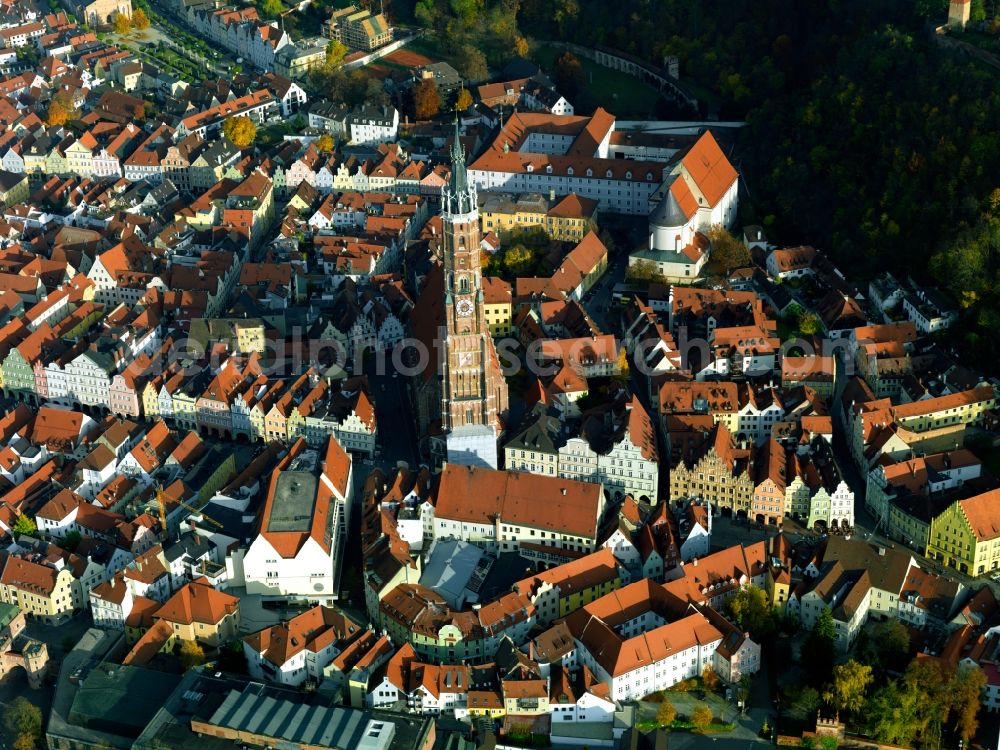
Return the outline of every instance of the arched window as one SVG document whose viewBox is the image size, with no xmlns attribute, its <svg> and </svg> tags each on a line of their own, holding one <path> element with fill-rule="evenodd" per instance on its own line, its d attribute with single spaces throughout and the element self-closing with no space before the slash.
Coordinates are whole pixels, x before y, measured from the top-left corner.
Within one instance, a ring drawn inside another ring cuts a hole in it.
<svg viewBox="0 0 1000 750">
<path fill-rule="evenodd" d="M 625 175 L 626 179 L 632 179 L 632 175 L 631 171 L 627 171 Z"/>
<path fill-rule="evenodd" d="M 568 167 L 567 170 L 567 175 L 572 176 L 574 173 L 574 171 L 572 167 Z"/>
<path fill-rule="evenodd" d="M 463 294 L 468 294 L 470 290 L 469 282 L 468 277 L 462 276 L 459 280 L 459 292 Z"/>
<path fill-rule="evenodd" d="M 587 168 L 586 172 L 586 176 L 590 177 L 593 176 L 593 171 L 591 168 Z"/>
<path fill-rule="evenodd" d="M 607 178 L 611 178 L 612 176 L 612 170 L 608 169 L 606 172 L 606 176 Z"/>
</svg>

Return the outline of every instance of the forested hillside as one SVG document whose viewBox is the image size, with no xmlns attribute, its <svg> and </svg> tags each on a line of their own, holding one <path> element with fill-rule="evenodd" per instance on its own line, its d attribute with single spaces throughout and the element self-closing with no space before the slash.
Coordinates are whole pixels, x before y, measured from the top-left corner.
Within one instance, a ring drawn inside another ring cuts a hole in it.
<svg viewBox="0 0 1000 750">
<path fill-rule="evenodd" d="M 490 64 L 499 64 L 498 54 L 513 54 L 516 39 L 557 39 L 612 46 L 661 64 L 666 54 L 680 57 L 682 78 L 719 97 L 712 105 L 721 118 L 747 118 L 737 157 L 752 198 L 743 219 L 762 222 L 779 243 L 807 242 L 827 250 L 845 269 L 863 278 L 885 268 L 941 283 L 965 308 L 965 324 L 957 331 L 965 347 L 983 347 L 983 355 L 1000 353 L 998 338 L 1000 291 L 1000 201 L 993 194 L 1000 186 L 1000 71 L 962 57 L 938 44 L 931 28 L 946 18 L 946 4 L 938 0 L 776 0 L 762 4 L 739 0 L 501 0 L 484 4 L 481 0 L 396 0 L 396 10 L 445 30 L 449 43 L 459 48 L 501 28 L 505 43 L 490 47 Z M 516 9 L 517 29 L 502 24 Z"/>
</svg>

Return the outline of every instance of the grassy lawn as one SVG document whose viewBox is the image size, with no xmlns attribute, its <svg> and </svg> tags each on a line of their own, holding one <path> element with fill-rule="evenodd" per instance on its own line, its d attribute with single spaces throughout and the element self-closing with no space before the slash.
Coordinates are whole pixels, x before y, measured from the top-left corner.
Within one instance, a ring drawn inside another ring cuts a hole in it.
<svg viewBox="0 0 1000 750">
<path fill-rule="evenodd" d="M 598 105 L 603 107 L 617 116 L 624 118 L 646 118 L 655 115 L 656 104 L 660 97 L 657 91 L 629 75 L 602 66 L 586 58 L 579 58 L 587 79 L 587 89 Z M 534 51 L 533 57 L 544 70 L 550 73 L 553 69 L 555 60 L 562 51 L 545 44 Z"/>
</svg>

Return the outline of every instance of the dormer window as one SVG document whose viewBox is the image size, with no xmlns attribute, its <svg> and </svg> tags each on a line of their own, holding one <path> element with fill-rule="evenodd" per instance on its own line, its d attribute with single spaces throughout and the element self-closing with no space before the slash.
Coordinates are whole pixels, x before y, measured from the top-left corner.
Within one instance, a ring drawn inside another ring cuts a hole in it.
<svg viewBox="0 0 1000 750">
<path fill-rule="evenodd" d="M 611 178 L 612 176 L 612 170 L 608 169 L 606 172 L 606 176 L 607 178 Z"/>
<path fill-rule="evenodd" d="M 533 165 L 529 164 L 528 163 L 526 170 L 529 173 L 534 171 L 534 169 Z"/>
<path fill-rule="evenodd" d="M 590 177 L 593 176 L 593 170 L 590 168 L 589 167 L 586 171 L 586 176 Z"/>
<path fill-rule="evenodd" d="M 632 173 L 630 172 L 626 172 L 625 175 L 625 179 L 627 180 L 631 180 L 632 178 Z"/>
<path fill-rule="evenodd" d="M 572 167 L 568 167 L 567 170 L 567 175 L 568 175 L 572 176 L 574 173 L 574 171 Z"/>
<path fill-rule="evenodd" d="M 550 165 L 546 165 L 546 172 L 547 174 L 551 174 L 552 172 L 552 166 Z"/>
</svg>

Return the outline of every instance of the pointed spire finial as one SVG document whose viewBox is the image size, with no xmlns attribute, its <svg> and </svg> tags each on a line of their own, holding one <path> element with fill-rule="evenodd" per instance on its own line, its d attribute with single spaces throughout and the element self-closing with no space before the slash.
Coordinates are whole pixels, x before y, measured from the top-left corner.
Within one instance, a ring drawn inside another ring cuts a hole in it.
<svg viewBox="0 0 1000 750">
<path fill-rule="evenodd" d="M 465 162 L 465 153 L 461 143 L 458 113 L 456 108 L 454 115 L 454 127 L 453 142 L 451 150 L 451 169 L 450 192 L 455 202 L 455 213 L 463 213 L 471 209 L 471 200 L 467 194 L 468 190 L 467 170 Z M 464 207 L 463 202 L 470 205 Z"/>
</svg>

